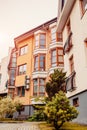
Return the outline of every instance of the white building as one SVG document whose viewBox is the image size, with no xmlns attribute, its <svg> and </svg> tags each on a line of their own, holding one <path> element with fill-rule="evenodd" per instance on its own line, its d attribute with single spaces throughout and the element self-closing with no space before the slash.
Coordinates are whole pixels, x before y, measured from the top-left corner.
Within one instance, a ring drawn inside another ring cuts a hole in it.
<svg viewBox="0 0 87 130">
<path fill-rule="evenodd" d="M 78 110 L 79 111 L 79 115 L 77 119 L 74 121 L 87 124 L 87 85 L 87 0 L 65 0 L 67 1 L 62 0 L 58 0 L 58 7 L 59 5 L 58 12 L 58 16 L 57 31 L 58 33 L 62 32 L 63 39 L 64 55 L 64 69 L 67 73 L 67 78 L 68 76 L 66 83 L 67 95 L 70 100 L 71 104 L 75 106 Z"/>
<path fill-rule="evenodd" d="M 10 47 L 9 49 L 8 56 L 5 57 L 1 59 L 0 68 L 0 96 L 6 96 L 8 91 L 7 86 L 8 82 L 7 84 L 8 80 L 8 65 L 10 57 L 11 49 Z"/>
</svg>

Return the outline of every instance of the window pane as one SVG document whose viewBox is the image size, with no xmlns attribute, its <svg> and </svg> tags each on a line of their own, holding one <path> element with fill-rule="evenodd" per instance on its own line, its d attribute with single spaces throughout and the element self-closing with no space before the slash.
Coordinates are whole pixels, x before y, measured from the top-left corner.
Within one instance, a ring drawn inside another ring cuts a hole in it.
<svg viewBox="0 0 87 130">
<path fill-rule="evenodd" d="M 58 50 L 58 55 L 63 55 L 63 50 Z"/>
<path fill-rule="evenodd" d="M 40 86 L 40 93 L 45 93 L 45 87 L 44 86 Z"/>
<path fill-rule="evenodd" d="M 38 70 L 38 62 L 39 58 L 40 57 L 36 56 L 34 62 L 35 62 L 34 65 L 34 70 Z"/>
<path fill-rule="evenodd" d="M 40 34 L 40 39 L 44 39 L 44 41 L 46 36 L 44 34 Z"/>
<path fill-rule="evenodd" d="M 26 63 L 23 67 L 23 71 L 26 72 Z"/>
<path fill-rule="evenodd" d="M 56 31 L 56 27 L 55 27 L 51 29 L 51 33 L 55 33 Z"/>
<path fill-rule="evenodd" d="M 54 40 L 56 41 L 56 27 L 55 27 L 51 29 L 51 41 L 55 41 Z"/>
<path fill-rule="evenodd" d="M 56 57 L 53 57 L 52 59 L 52 63 L 56 62 Z"/>
<path fill-rule="evenodd" d="M 19 66 L 18 69 L 19 74 L 25 74 L 26 72 L 26 64 Z"/>
<path fill-rule="evenodd" d="M 36 78 L 34 81 L 34 86 L 37 85 L 38 85 L 38 80 Z"/>
<path fill-rule="evenodd" d="M 28 49 L 28 46 L 23 46 L 25 47 L 20 48 L 20 55 L 26 54 Z"/>
<path fill-rule="evenodd" d="M 37 95 L 38 91 L 38 80 L 36 78 L 34 81 L 33 79 L 34 90 L 33 91 L 34 95 Z"/>
<path fill-rule="evenodd" d="M 29 52 L 28 51 L 28 46 L 25 46 L 25 53 Z"/>
<path fill-rule="evenodd" d="M 40 34 L 40 48 L 45 48 L 46 40 L 46 36 L 44 34 Z"/>
<path fill-rule="evenodd" d="M 25 96 L 25 90 L 23 85 L 22 90 L 22 94 L 20 95 Z"/>
<path fill-rule="evenodd" d="M 46 56 L 42 55 L 40 57 L 40 70 L 44 70 L 45 68 L 45 57 Z"/>
<path fill-rule="evenodd" d="M 58 56 L 58 60 L 59 62 L 63 62 L 63 56 Z"/>
<path fill-rule="evenodd" d="M 39 40 L 39 35 L 36 35 L 35 37 L 35 41 Z"/>
<path fill-rule="evenodd" d="M 56 50 L 52 51 L 52 56 L 55 56 L 56 54 Z"/>
<path fill-rule="evenodd" d="M 45 84 L 45 79 L 39 79 L 39 81 L 41 85 Z"/>
<path fill-rule="evenodd" d="M 21 96 L 21 87 L 18 87 L 17 90 L 17 95 L 20 96 Z"/>
</svg>

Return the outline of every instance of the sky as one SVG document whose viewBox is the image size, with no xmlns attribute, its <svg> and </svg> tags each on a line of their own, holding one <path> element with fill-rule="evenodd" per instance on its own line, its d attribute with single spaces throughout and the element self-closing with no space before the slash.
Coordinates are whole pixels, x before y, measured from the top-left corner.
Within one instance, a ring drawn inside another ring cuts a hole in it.
<svg viewBox="0 0 87 130">
<path fill-rule="evenodd" d="M 14 47 L 14 38 L 15 38 L 20 35 L 48 21 L 56 17 L 57 17 L 58 1 L 59 0 L 0 0 L 0 62 L 1 60 L 1 59 L 8 55 L 8 51 L 9 47 Z"/>
</svg>

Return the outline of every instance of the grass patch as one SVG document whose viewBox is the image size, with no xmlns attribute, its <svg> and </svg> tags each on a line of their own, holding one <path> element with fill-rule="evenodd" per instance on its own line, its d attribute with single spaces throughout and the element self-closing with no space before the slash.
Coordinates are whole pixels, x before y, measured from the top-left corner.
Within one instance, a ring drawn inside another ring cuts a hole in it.
<svg viewBox="0 0 87 130">
<path fill-rule="evenodd" d="M 61 130 L 87 130 L 87 126 L 82 125 L 74 123 L 72 123 L 68 122 L 64 124 L 60 129 Z M 44 122 L 39 124 L 40 130 L 55 130 L 55 128 L 50 124 L 46 124 L 48 123 Z"/>
</svg>

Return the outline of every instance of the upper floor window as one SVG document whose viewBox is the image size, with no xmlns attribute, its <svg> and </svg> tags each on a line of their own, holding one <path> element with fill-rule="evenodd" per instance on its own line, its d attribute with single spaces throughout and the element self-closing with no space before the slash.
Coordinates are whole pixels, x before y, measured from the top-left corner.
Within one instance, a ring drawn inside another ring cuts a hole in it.
<svg viewBox="0 0 87 130">
<path fill-rule="evenodd" d="M 61 48 L 57 48 L 51 51 L 51 65 L 52 67 L 59 66 L 63 66 L 64 64 L 63 53 L 63 49 Z"/>
<path fill-rule="evenodd" d="M 28 46 L 27 45 L 25 46 L 20 48 L 20 55 L 23 55 L 27 53 L 28 51 Z"/>
<path fill-rule="evenodd" d="M 87 9 L 87 0 L 80 0 L 81 10 L 81 11 L 82 16 Z"/>
<path fill-rule="evenodd" d="M 76 90 L 76 72 L 74 71 L 67 77 L 66 82 L 66 89 L 67 91 L 71 91 L 71 92 L 75 90 Z"/>
<path fill-rule="evenodd" d="M 74 70 L 74 62 L 73 55 L 72 55 L 69 60 L 70 64 L 70 72 L 72 73 Z"/>
<path fill-rule="evenodd" d="M 33 82 L 33 95 L 36 96 L 44 96 L 45 94 L 45 79 L 41 78 L 37 79 L 34 79 Z"/>
<path fill-rule="evenodd" d="M 36 71 L 40 70 L 38 71 L 44 71 L 45 69 L 45 55 L 43 54 L 38 54 L 38 55 L 34 57 L 34 70 Z"/>
<path fill-rule="evenodd" d="M 15 88 L 17 89 L 17 96 L 25 96 L 25 90 L 24 86 L 19 87 Z"/>
<path fill-rule="evenodd" d="M 42 48 L 46 48 L 46 34 L 42 33 L 35 35 L 35 49 L 39 48 L 44 49 Z"/>
<path fill-rule="evenodd" d="M 14 86 L 15 84 L 15 80 L 16 70 L 14 69 L 10 69 L 9 74 L 9 84 L 10 86 Z"/>
<path fill-rule="evenodd" d="M 57 41 L 57 37 L 56 26 L 55 26 L 51 28 L 51 42 L 56 42 Z"/>
<path fill-rule="evenodd" d="M 73 45 L 72 42 L 72 33 L 71 31 L 65 43 L 64 48 L 64 54 L 70 51 Z"/>
<path fill-rule="evenodd" d="M 26 69 L 27 65 L 25 64 L 21 65 L 18 67 L 18 75 L 25 74 L 26 74 Z"/>
</svg>

